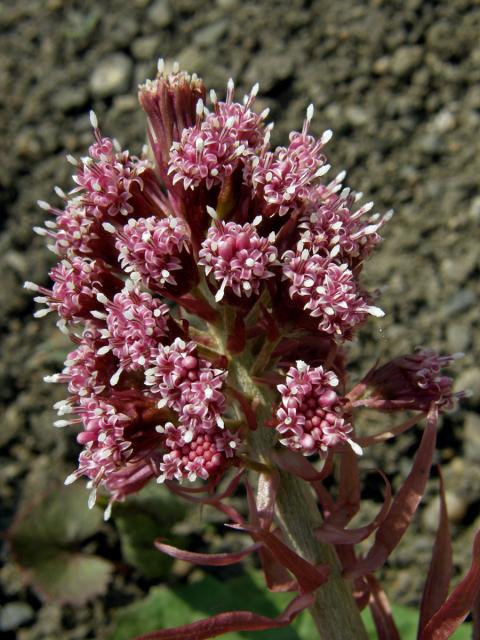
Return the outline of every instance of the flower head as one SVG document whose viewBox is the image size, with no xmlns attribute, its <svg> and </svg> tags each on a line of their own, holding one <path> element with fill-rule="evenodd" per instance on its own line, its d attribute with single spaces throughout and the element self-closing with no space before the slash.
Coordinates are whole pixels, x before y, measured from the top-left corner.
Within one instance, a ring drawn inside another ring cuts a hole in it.
<svg viewBox="0 0 480 640">
<path fill-rule="evenodd" d="M 250 179 L 255 192 L 262 196 L 267 205 L 267 212 L 272 215 L 277 214 L 281 216 L 301 205 L 308 199 L 311 187 L 316 179 L 327 173 L 329 167 L 322 152 L 323 147 L 330 139 L 332 134 L 329 130 L 324 132 L 319 141 L 307 133 L 313 114 L 313 105 L 310 105 L 302 132 L 291 132 L 289 148 L 279 147 L 273 152 L 264 150 L 259 156 L 253 157 L 251 162 Z"/>
<path fill-rule="evenodd" d="M 238 297 L 244 296 L 249 297 L 253 294 L 258 294 L 262 281 L 269 278 L 273 277 L 272 267 L 277 264 L 277 251 L 271 242 L 275 238 L 264 238 L 259 235 L 254 225 L 248 223 L 241 225 L 231 222 L 226 223 L 217 221 L 209 230 L 199 253 L 199 264 L 205 267 L 207 277 L 211 273 L 220 286 L 216 295 L 216 300 L 220 301 L 223 297 L 226 289 L 232 291 Z"/>
<path fill-rule="evenodd" d="M 243 165 L 246 159 L 256 151 L 264 137 L 263 120 L 268 111 L 258 115 L 251 110 L 258 88 L 257 84 L 245 99 L 243 104 L 233 103 L 233 82 L 229 81 L 226 102 L 219 102 L 213 91 L 211 95 L 214 109 L 212 113 L 205 111 L 203 101 L 196 103 L 197 120 L 196 125 L 183 130 L 181 140 L 173 143 L 170 156 L 169 175 L 173 175 L 173 184 L 182 181 L 184 189 L 195 188 L 204 182 L 208 190 L 215 184 L 220 184 L 234 172 L 236 168 Z"/>
<path fill-rule="evenodd" d="M 130 218 L 129 222 L 120 230 L 111 229 L 116 235 L 116 247 L 119 252 L 120 263 L 123 269 L 134 282 L 141 282 L 150 289 L 156 291 L 163 291 L 169 285 L 174 288 L 178 283 L 175 276 L 178 271 L 187 271 L 187 262 L 191 263 L 190 252 L 191 254 L 190 234 L 188 226 L 182 219 L 172 216 L 165 218 L 152 217 L 136 219 Z"/>
<path fill-rule="evenodd" d="M 354 206 L 359 195 L 347 188 L 340 190 L 342 175 L 326 187 L 322 185 L 312 191 L 305 211 L 301 217 L 299 227 L 302 231 L 299 244 L 300 251 L 305 247 L 315 253 L 320 253 L 336 259 L 340 262 L 347 261 L 351 264 L 354 260 L 358 261 L 367 258 L 382 239 L 378 232 L 391 216 L 393 212 L 389 212 L 382 217 L 378 214 L 374 214 L 365 222 L 362 217 L 373 208 L 373 202 L 369 202 L 354 210 Z"/>
<path fill-rule="evenodd" d="M 71 261 L 63 260 L 50 271 L 50 276 L 54 284 L 51 290 L 27 282 L 25 286 L 43 294 L 35 299 L 37 302 L 44 303 L 47 307 L 36 312 L 36 316 L 40 317 L 52 311 L 56 311 L 63 321 L 72 321 L 77 322 L 91 318 L 92 311 L 102 309 L 97 297 L 98 293 L 110 295 L 121 289 L 123 283 L 115 276 L 103 261 L 86 259 L 78 257 L 72 257 Z"/>
<path fill-rule="evenodd" d="M 212 487 L 230 467 L 258 457 L 247 433 L 256 427 L 257 416 L 249 398 L 257 379 L 274 388 L 284 366 L 303 358 L 288 370 L 285 381 L 276 390 L 275 427 L 282 445 L 306 455 L 323 453 L 349 440 L 353 427 L 345 408 L 347 401 L 337 393 L 337 376 L 329 368 L 341 371 L 344 361 L 338 348 L 369 315 L 381 316 L 360 283 L 361 263 L 380 240 L 379 231 L 386 219 L 373 216 L 362 222 L 371 205 L 355 209 L 356 195 L 342 186 L 343 175 L 324 185 L 322 179 L 329 168 L 323 149 L 331 137 L 329 129 L 317 139 L 310 130 L 314 106 L 309 106 L 301 131 L 290 133 L 288 146 L 270 147 L 271 124 L 266 124 L 268 109 L 258 114 L 254 109 L 258 84 L 239 102 L 234 99 L 234 83 L 229 80 L 224 101 L 211 90 L 208 111 L 203 81 L 174 67 L 169 73 L 160 60 L 156 79 L 140 86 L 139 99 L 148 119 L 148 137 L 154 162 L 122 150 L 117 141 L 102 134 L 93 111 L 90 115 L 94 139 L 85 158 L 67 158 L 74 166 L 74 188 L 67 193 L 55 188 L 64 208 L 39 205 L 55 217 L 36 231 L 52 240 L 50 247 L 61 260 L 51 271 L 52 290 L 25 283 L 47 307 L 36 315 L 54 311 L 60 316 L 59 326 L 75 345 L 61 372 L 47 378 L 68 385 L 69 397 L 57 403 L 58 425 L 81 424 L 79 467 L 72 477 L 86 476 L 93 491 L 101 485 L 118 501 L 150 480 L 207 481 Z M 242 375 L 235 369 L 248 363 Z"/>
<path fill-rule="evenodd" d="M 98 300 L 104 304 L 106 312 L 106 328 L 99 331 L 108 344 L 105 348 L 100 348 L 99 353 L 106 353 L 111 349 L 119 362 L 119 369 L 110 382 L 115 384 L 123 370 L 132 371 L 144 368 L 149 360 L 153 351 L 163 337 L 167 335 L 168 307 L 158 299 L 154 298 L 147 292 L 142 292 L 137 288 L 129 286 L 115 295 L 112 302 L 99 293 Z"/>
<path fill-rule="evenodd" d="M 357 282 L 353 273 L 346 264 L 339 265 L 329 259 L 318 254 L 310 255 L 305 248 L 300 254 L 290 251 L 285 253 L 283 257 L 283 275 L 290 282 L 288 291 L 291 299 L 299 301 L 311 317 L 319 319 L 318 329 L 329 334 L 335 334 L 348 337 L 354 327 L 363 322 L 368 314 L 380 317 L 384 315 L 382 310 L 368 304 L 366 298 L 359 290 Z"/>
<path fill-rule="evenodd" d="M 416 353 L 395 358 L 383 366 L 375 367 L 368 373 L 363 382 L 370 397 L 379 401 L 379 407 L 385 406 L 389 410 L 413 409 L 427 412 L 433 403 L 443 410 L 452 410 L 456 400 L 464 396 L 465 392 L 458 392 L 454 393 L 452 389 L 453 379 L 445 374 L 442 370 L 452 364 L 461 354 L 441 356 L 431 349 L 418 349 Z"/>
<path fill-rule="evenodd" d="M 281 436 L 281 443 L 293 450 L 299 451 L 305 455 L 327 451 L 329 447 L 349 441 L 348 434 L 352 431 L 352 427 L 344 417 L 341 401 L 335 390 L 339 382 L 337 376 L 332 371 L 325 371 L 322 366 L 313 368 L 301 361 L 297 361 L 296 367 L 292 367 L 288 370 L 285 382 L 277 387 L 281 397 L 280 404 L 276 412 L 276 430 Z"/>
</svg>

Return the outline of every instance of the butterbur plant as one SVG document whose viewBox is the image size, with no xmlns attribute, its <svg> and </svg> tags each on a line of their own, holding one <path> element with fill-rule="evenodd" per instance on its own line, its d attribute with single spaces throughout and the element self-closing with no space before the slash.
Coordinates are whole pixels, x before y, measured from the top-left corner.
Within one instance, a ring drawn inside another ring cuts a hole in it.
<svg viewBox="0 0 480 640">
<path fill-rule="evenodd" d="M 288 626 L 301 611 L 309 609 L 322 640 L 367 638 L 359 611 L 370 605 L 380 640 L 399 638 L 385 594 L 374 576 L 400 542 L 424 493 L 434 454 L 439 415 L 452 407 L 462 394 L 452 392 L 452 380 L 444 371 L 456 358 L 424 349 L 375 365 L 353 386 L 348 379 L 348 344 L 361 324 L 384 315 L 375 298 L 362 284 L 362 267 L 380 241 L 383 228 L 392 215 L 372 213 L 372 204 L 344 184 L 345 172 L 331 179 L 325 149 L 332 135 L 328 129 L 317 139 L 309 132 L 314 110 L 310 104 L 300 131 L 291 132 L 286 146 L 272 147 L 268 109 L 258 114 L 254 107 L 258 84 L 238 103 L 231 79 L 223 101 L 199 79 L 175 68 L 168 73 L 160 60 L 157 78 L 139 87 L 139 100 L 147 118 L 148 148 L 137 158 L 102 133 L 92 111 L 93 141 L 85 158 L 72 158 L 74 187 L 67 193 L 56 187 L 62 206 L 38 203 L 51 215 L 39 232 L 58 257 L 50 289 L 27 283 L 43 306 L 35 315 L 58 314 L 58 326 L 73 342 L 63 370 L 45 380 L 67 385 L 69 397 L 57 404 L 57 428 L 78 425 L 79 461 L 66 483 L 86 477 L 92 509 L 99 491 L 108 495 L 107 519 L 113 506 L 151 482 L 160 482 L 187 501 L 212 505 L 223 513 L 226 525 L 253 539 L 241 552 L 208 555 L 175 548 L 162 539 L 155 542 L 159 552 L 201 565 L 220 566 L 236 563 L 257 552 L 269 590 L 293 592 L 291 602 L 282 614 L 273 619 L 248 611 L 227 612 L 175 629 L 161 629 L 143 637 L 153 639 L 211 638 L 230 631 L 251 631 Z M 480 537 L 475 540 L 472 567 L 449 595 L 451 565 L 443 492 L 441 518 L 421 607 L 418 639 L 447 639 L 472 609 L 480 581 Z M 409 473 L 394 496 L 383 471 L 378 470 L 378 485 L 384 487 L 384 502 L 374 520 L 359 528 L 347 527 L 359 510 L 363 449 L 399 434 L 424 422 L 422 437 Z M 405 414 L 392 429 L 371 435 L 362 435 L 361 425 L 370 411 Z M 247 499 L 244 513 L 229 502 L 242 484 Z"/>
</svg>

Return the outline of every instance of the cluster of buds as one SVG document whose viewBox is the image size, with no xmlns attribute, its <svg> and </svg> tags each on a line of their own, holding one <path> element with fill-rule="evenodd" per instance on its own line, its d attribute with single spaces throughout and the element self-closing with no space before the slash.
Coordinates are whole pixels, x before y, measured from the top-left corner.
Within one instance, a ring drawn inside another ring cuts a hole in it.
<svg viewBox="0 0 480 640">
<path fill-rule="evenodd" d="M 29 283 L 25 286 L 40 293 L 36 300 L 46 306 L 34 314 L 58 313 L 58 326 L 75 343 L 62 372 L 47 377 L 48 382 L 66 383 L 70 396 L 56 405 L 60 417 L 55 426 L 79 425 L 80 463 L 67 482 L 86 475 L 91 491 L 89 505 L 94 505 L 98 487 L 110 492 L 111 502 L 121 500 L 154 478 L 178 492 L 189 492 L 188 483 L 202 481 L 210 493 L 231 467 L 241 471 L 279 466 L 306 479 L 318 476 L 308 459 L 328 467 L 333 456 L 357 456 L 368 443 L 355 433 L 354 414 L 358 408 L 413 410 L 420 417 L 454 405 L 451 380 L 439 371 L 452 360 L 424 350 L 373 369 L 349 393 L 346 387 L 345 346 L 368 316 L 383 317 L 382 311 L 361 284 L 362 265 L 382 238 L 379 233 L 391 214 L 370 213 L 373 203 L 358 204 L 363 196 L 344 186 L 345 172 L 326 180 L 329 168 L 324 148 L 333 135 L 328 129 L 317 139 L 310 132 L 314 105 L 308 107 L 301 131 L 291 133 L 288 146 L 272 148 L 268 109 L 259 114 L 254 110 L 258 84 L 239 103 L 234 100 L 234 84 L 230 79 L 224 102 L 211 90 L 209 97 L 200 78 L 175 69 L 167 74 L 161 61 L 157 78 L 139 87 L 139 100 L 147 116 L 149 145 L 140 159 L 120 149 L 118 142 L 102 135 L 94 112 L 90 115 L 94 139 L 86 158 L 68 158 L 75 168 L 73 190 L 54 189 L 65 204 L 58 209 L 42 201 L 38 204 L 56 218 L 38 229 L 60 261 L 50 272 L 52 289 Z M 279 540 L 270 534 L 266 523 L 254 539 L 278 551 Z M 260 433 L 270 444 L 271 458 L 255 446 Z M 288 566 L 302 584 L 302 575 Z"/>
</svg>

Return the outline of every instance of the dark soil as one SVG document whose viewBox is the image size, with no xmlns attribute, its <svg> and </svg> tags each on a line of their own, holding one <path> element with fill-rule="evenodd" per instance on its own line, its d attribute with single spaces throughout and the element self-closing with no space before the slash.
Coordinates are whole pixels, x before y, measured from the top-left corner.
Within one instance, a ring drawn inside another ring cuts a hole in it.
<svg viewBox="0 0 480 640">
<path fill-rule="evenodd" d="M 393 1 L 259 0 L 83 0 L 5 0 L 0 10 L 1 55 L 0 60 L 0 136 L 3 147 L 0 153 L 0 271 L 0 405 L 3 416 L 0 431 L 0 471 L 1 527 L 6 530 L 20 505 L 29 500 L 48 479 L 73 467 L 77 452 L 71 436 L 53 428 L 52 403 L 63 396 L 62 390 L 43 384 L 42 376 L 60 370 L 66 346 L 50 320 L 33 320 L 31 295 L 21 288 L 25 279 L 45 283 L 53 257 L 30 229 L 45 218 L 35 204 L 37 199 L 54 201 L 53 184 L 68 189 L 70 169 L 64 154 L 83 155 L 90 141 L 89 109 L 94 107 L 104 131 L 137 153 L 144 141 L 144 120 L 136 100 L 136 84 L 153 75 L 158 55 L 199 73 L 221 96 L 230 75 L 244 91 L 259 79 L 263 106 L 270 106 L 275 120 L 274 143 L 284 141 L 288 131 L 300 127 L 307 104 L 315 102 L 314 134 L 331 127 L 336 134 L 328 153 L 336 170 L 348 169 L 349 183 L 375 200 L 379 212 L 393 207 L 397 214 L 384 231 L 385 241 L 368 266 L 368 283 L 384 292 L 381 303 L 387 314 L 383 321 L 371 321 L 350 349 L 357 369 L 381 357 L 408 352 L 418 345 L 429 345 L 445 352 L 465 351 L 466 357 L 457 364 L 457 387 L 473 391 L 460 410 L 443 418 L 438 459 L 442 462 L 447 484 L 458 573 L 468 567 L 473 530 L 480 526 L 480 322 L 478 313 L 480 217 L 480 5 L 474 0 L 397 0 Z M 10 632 L 22 640 L 55 638 L 78 639 L 97 637 L 109 619 L 110 609 L 139 594 L 143 588 L 118 577 L 107 597 L 82 610 L 43 604 L 26 588 L 5 548 L 0 576 L 0 598 L 23 608 L 24 616 Z M 438 506 L 433 496 L 438 486 L 433 479 L 423 511 L 385 572 L 387 591 L 395 602 L 417 603 L 427 566 Z M 402 435 L 394 445 L 376 447 L 365 462 L 365 468 L 379 466 L 399 478 L 407 473 L 420 433 Z"/>
</svg>

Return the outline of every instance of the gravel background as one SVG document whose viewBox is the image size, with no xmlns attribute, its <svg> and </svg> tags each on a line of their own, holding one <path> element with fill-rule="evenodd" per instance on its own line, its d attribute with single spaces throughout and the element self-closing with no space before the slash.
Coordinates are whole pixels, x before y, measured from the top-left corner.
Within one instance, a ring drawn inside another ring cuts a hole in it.
<svg viewBox="0 0 480 640">
<path fill-rule="evenodd" d="M 52 258 L 30 228 L 44 219 L 36 199 L 54 200 L 52 185 L 69 188 L 69 168 L 64 153 L 83 154 L 90 141 L 88 110 L 94 107 L 104 131 L 137 153 L 144 141 L 143 116 L 136 102 L 136 84 L 153 75 L 158 55 L 199 73 L 221 96 L 230 75 L 244 91 L 259 79 L 261 87 L 260 107 L 270 106 L 275 120 L 274 142 L 280 143 L 291 129 L 300 127 L 308 102 L 315 103 L 314 134 L 331 127 L 336 133 L 328 152 L 335 170 L 347 169 L 350 184 L 375 199 L 379 211 L 394 208 L 397 214 L 385 230 L 385 241 L 366 269 L 370 285 L 381 288 L 386 319 L 369 323 L 351 349 L 355 366 L 382 356 L 404 353 L 419 344 L 467 354 L 457 366 L 457 386 L 473 391 L 461 410 L 443 419 L 439 458 L 444 464 L 459 571 L 467 566 L 473 529 L 480 524 L 480 364 L 479 297 L 480 153 L 480 2 L 473 0 L 434 1 L 264 0 L 113 0 L 109 1 L 23 0 L 3 3 L 0 12 L 0 30 L 3 52 L 0 58 L 0 274 L 0 413 L 0 474 L 1 526 L 7 528 L 18 507 L 48 478 L 72 464 L 76 454 L 72 440 L 52 428 L 51 405 L 63 392 L 42 383 L 43 374 L 60 369 L 65 345 L 48 320 L 33 321 L 30 295 L 20 288 L 25 278 L 44 283 Z M 22 583 L 5 549 L 0 574 L 0 594 L 11 606 L 0 611 L 0 629 L 23 640 L 96 637 L 116 599 L 112 595 L 79 613 L 53 605 L 43 606 Z M 424 574 L 438 507 L 433 498 L 427 505 L 386 573 L 390 593 L 396 601 L 415 603 Z M 396 445 L 374 450 L 366 461 L 405 475 L 418 433 L 402 436 Z M 122 583 L 120 593 L 137 593 L 140 588 Z"/>
</svg>

